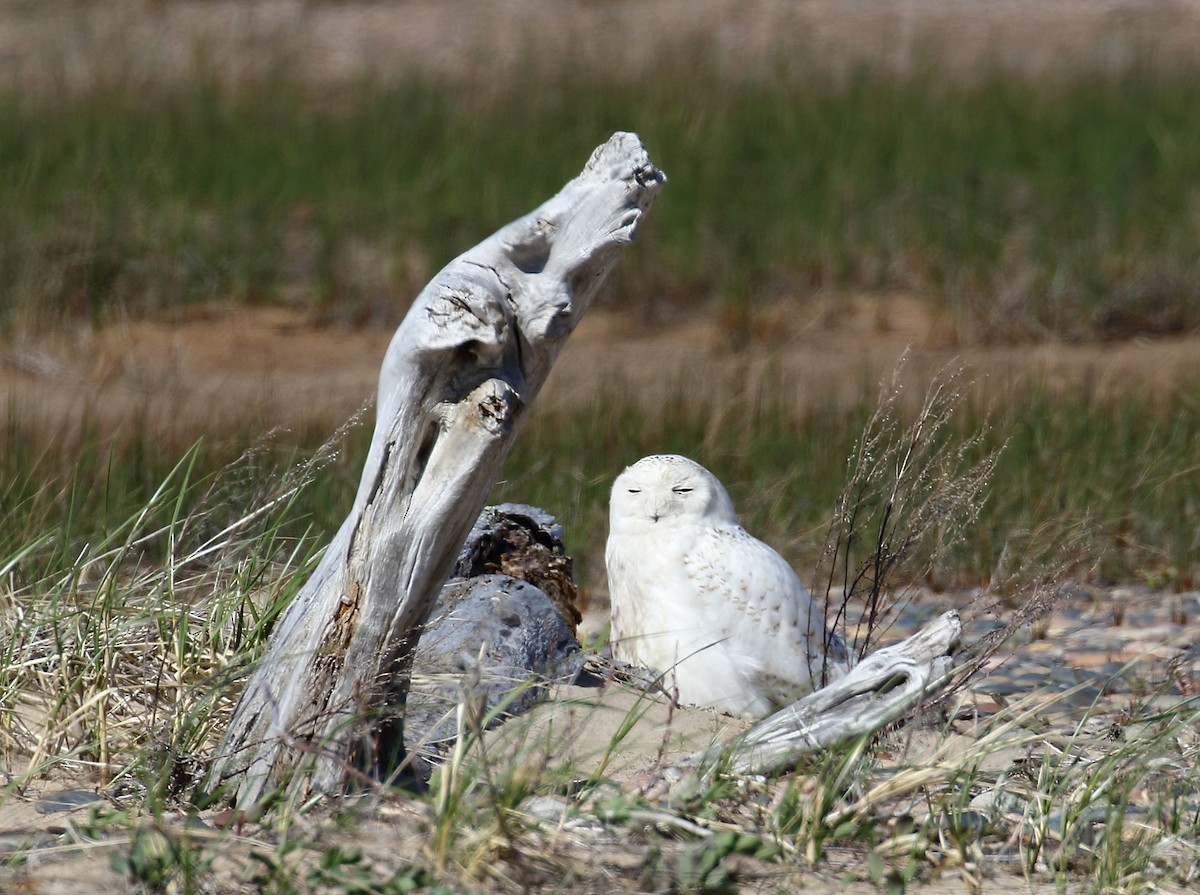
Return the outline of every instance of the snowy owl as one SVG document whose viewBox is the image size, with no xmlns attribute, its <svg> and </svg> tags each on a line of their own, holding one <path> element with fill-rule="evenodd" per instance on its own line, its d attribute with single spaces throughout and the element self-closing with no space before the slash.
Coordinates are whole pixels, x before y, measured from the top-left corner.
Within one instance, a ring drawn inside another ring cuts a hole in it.
<svg viewBox="0 0 1200 895">
<path fill-rule="evenodd" d="M 616 658 L 664 673 L 664 685 L 676 688 L 680 700 L 738 714 L 761 716 L 798 698 L 821 681 L 823 669 L 828 680 L 846 673 L 850 659 L 840 636 L 827 639 L 821 614 L 791 566 L 774 550 L 748 533 L 739 523 L 730 497 L 718 479 L 702 466 L 680 455 L 659 455 L 644 458 L 626 469 L 614 482 L 610 504 L 610 531 L 605 552 L 611 603 L 613 650 Z"/>
</svg>

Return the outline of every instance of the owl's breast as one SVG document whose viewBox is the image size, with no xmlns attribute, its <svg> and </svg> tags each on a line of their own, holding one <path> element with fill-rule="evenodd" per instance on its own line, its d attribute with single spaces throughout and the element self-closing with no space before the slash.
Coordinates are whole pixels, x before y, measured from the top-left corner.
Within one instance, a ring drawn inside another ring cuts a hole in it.
<svg viewBox="0 0 1200 895">
<path fill-rule="evenodd" d="M 655 530 L 609 535 L 606 552 L 614 656 L 618 659 L 662 670 L 677 661 L 681 645 L 691 641 L 703 612 L 697 600 L 696 584 L 688 576 L 684 560 L 691 537 L 667 526 L 653 526 Z"/>
</svg>

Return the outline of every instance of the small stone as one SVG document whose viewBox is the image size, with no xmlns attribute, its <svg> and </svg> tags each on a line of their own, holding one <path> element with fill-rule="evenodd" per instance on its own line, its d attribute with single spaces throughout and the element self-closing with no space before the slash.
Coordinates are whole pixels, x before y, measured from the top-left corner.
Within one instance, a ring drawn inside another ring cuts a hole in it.
<svg viewBox="0 0 1200 895">
<path fill-rule="evenodd" d="M 943 813 L 939 819 L 942 827 L 954 837 L 962 841 L 969 841 L 980 838 L 992 825 L 991 817 L 982 812 L 969 809 L 953 813 Z"/>
<path fill-rule="evenodd" d="M 1089 708 L 1098 704 L 1104 691 L 1100 686 L 1083 686 L 1077 690 L 1073 690 L 1064 697 L 1068 705 L 1078 708 Z"/>
<path fill-rule="evenodd" d="M 42 797 L 33 805 L 38 814 L 48 814 L 73 811 L 83 807 L 104 801 L 104 797 L 92 791 L 78 790 L 67 790 Z"/>
</svg>

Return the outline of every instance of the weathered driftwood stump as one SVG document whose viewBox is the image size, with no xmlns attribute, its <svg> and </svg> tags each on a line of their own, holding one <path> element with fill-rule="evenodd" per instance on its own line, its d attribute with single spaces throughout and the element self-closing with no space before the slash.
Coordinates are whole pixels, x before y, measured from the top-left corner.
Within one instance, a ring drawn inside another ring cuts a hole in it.
<svg viewBox="0 0 1200 895">
<path fill-rule="evenodd" d="M 404 759 L 403 716 L 409 664 L 420 630 L 468 532 L 482 508 L 513 439 L 514 425 L 541 388 L 563 343 L 579 321 L 620 251 L 632 240 L 642 216 L 665 181 L 634 134 L 618 133 L 595 150 L 581 174 L 537 210 L 505 227 L 446 266 L 419 295 L 392 340 L 381 368 L 376 426 L 354 505 L 314 572 L 280 620 L 263 657 L 247 684 L 203 789 L 210 794 L 218 789 L 244 807 L 283 787 L 290 796 L 339 791 L 350 776 L 386 777 Z"/>
</svg>

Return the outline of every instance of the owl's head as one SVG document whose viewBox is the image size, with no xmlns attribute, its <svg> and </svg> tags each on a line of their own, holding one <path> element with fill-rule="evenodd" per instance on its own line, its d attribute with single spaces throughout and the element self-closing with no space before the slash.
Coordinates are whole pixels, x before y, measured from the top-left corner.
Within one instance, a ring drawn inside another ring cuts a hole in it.
<svg viewBox="0 0 1200 895">
<path fill-rule="evenodd" d="M 666 526 L 693 523 L 738 523 L 731 499 L 720 481 L 706 469 L 688 458 L 676 455 L 654 455 L 642 459 L 625 469 L 614 482 L 610 503 L 610 527 L 613 532 L 628 527 L 661 525 Z"/>
</svg>

